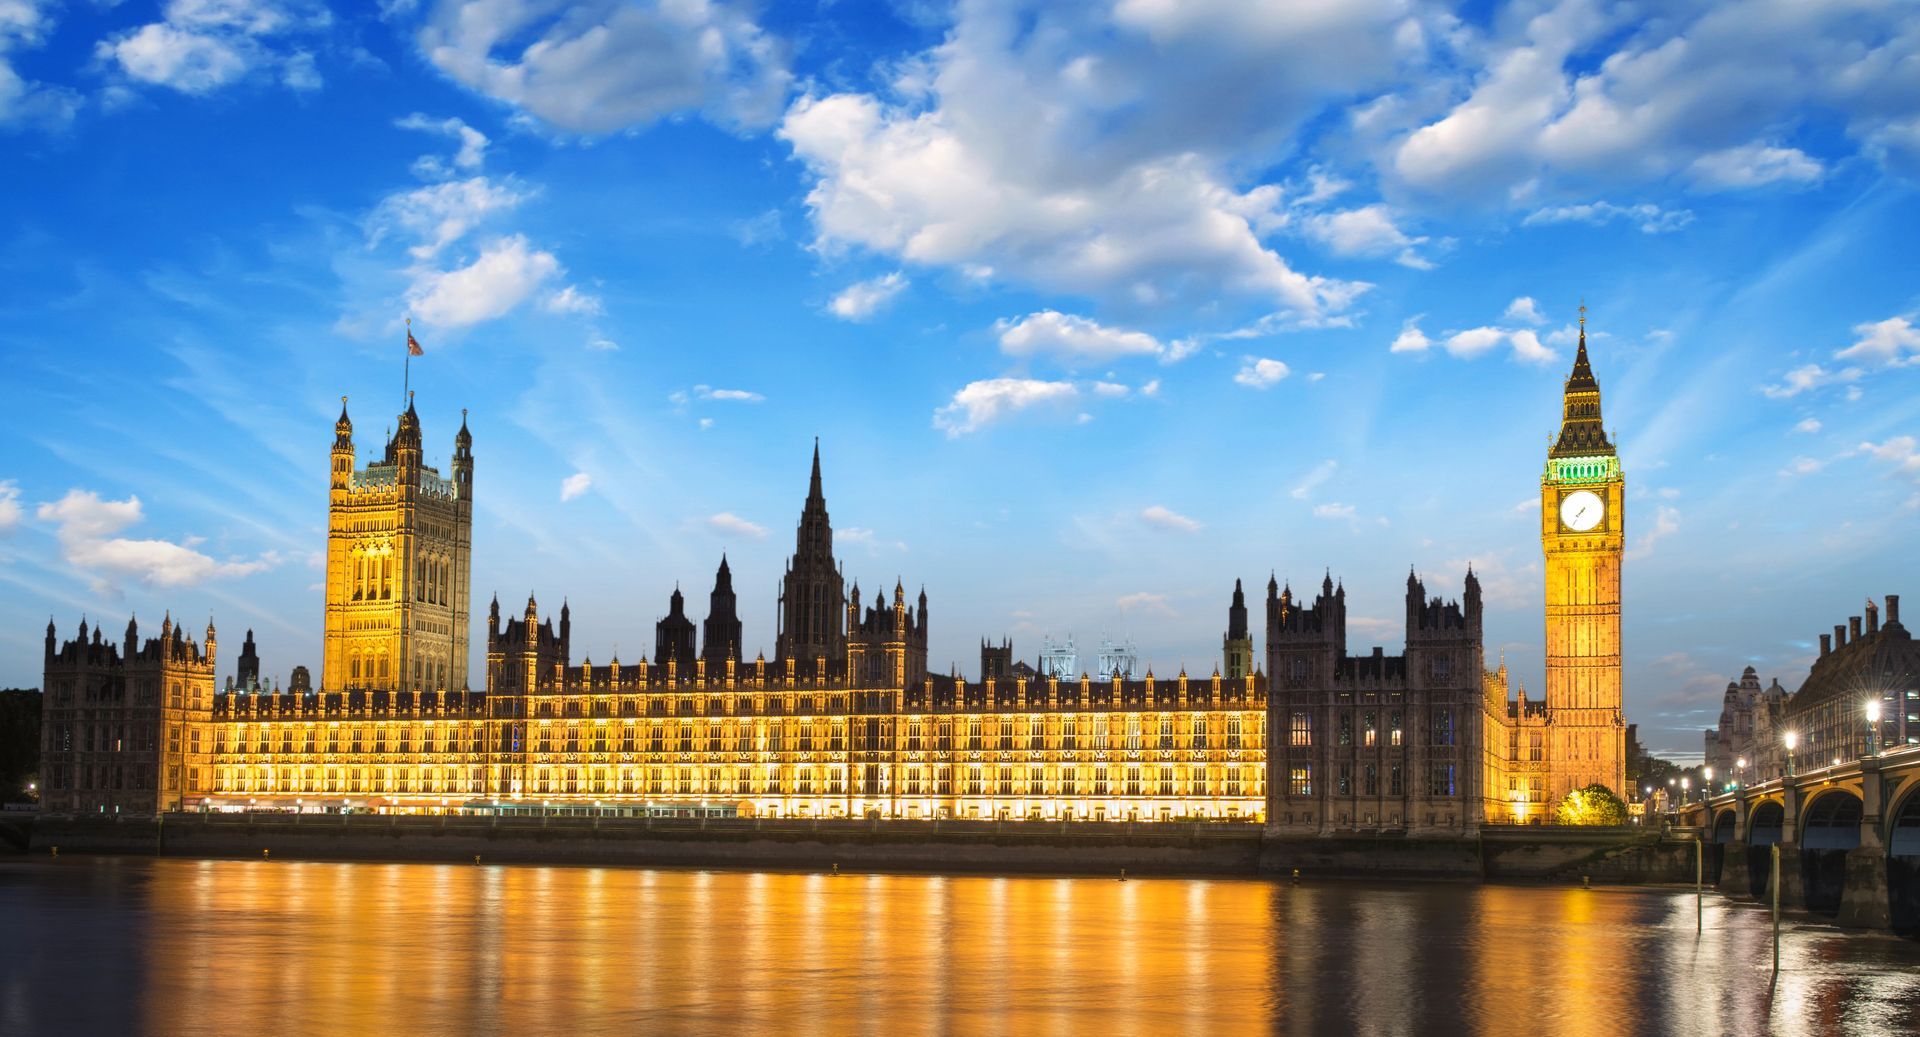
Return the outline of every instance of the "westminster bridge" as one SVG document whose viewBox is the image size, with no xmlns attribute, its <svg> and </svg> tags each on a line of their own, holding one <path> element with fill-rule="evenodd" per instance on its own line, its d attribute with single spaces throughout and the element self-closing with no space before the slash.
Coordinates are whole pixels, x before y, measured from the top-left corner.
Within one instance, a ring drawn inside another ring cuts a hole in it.
<svg viewBox="0 0 1920 1037">
<path fill-rule="evenodd" d="M 1703 802 L 1688 803 L 1677 811 L 1680 823 L 1697 829 L 1706 841 L 1706 879 L 1727 895 L 1770 898 L 1774 845 L 1779 847 L 1779 891 L 1781 904 L 1831 916 L 1842 926 L 1920 932 L 1920 745 L 1907 745 L 1868 757 L 1807 769 L 1783 778 L 1722 791 Z"/>
</svg>

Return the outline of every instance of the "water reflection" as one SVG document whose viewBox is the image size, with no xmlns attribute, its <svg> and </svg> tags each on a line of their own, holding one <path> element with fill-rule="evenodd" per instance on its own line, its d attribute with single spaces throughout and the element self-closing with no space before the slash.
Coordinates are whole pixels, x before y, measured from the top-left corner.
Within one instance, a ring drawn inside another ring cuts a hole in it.
<svg viewBox="0 0 1920 1037">
<path fill-rule="evenodd" d="M 1788 931 L 1779 985 L 1769 993 L 1769 920 L 1763 910 L 1708 898 L 1704 934 L 1696 935 L 1690 893 L 1437 885 L 1402 887 L 1203 880 L 934 877 L 284 862 L 75 859 L 0 865 L 0 917 L 9 923 L 0 954 L 0 1032 L 495 1034 L 616 1032 L 947 1033 L 1202 1033 L 1519 1034 L 1920 1032 L 1920 943 L 1806 925 Z"/>
</svg>

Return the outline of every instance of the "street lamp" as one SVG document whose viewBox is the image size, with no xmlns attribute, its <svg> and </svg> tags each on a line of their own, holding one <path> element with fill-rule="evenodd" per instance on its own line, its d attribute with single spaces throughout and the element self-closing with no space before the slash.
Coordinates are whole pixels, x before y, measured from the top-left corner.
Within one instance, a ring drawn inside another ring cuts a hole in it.
<svg viewBox="0 0 1920 1037">
<path fill-rule="evenodd" d="M 1793 775 L 1793 754 L 1798 741 L 1797 731 L 1787 730 L 1783 736 L 1784 745 L 1787 753 L 1786 760 L 1786 776 L 1790 779 Z"/>
<path fill-rule="evenodd" d="M 1744 785 L 1744 770 L 1747 764 L 1746 758 L 1743 756 L 1736 759 L 1736 774 L 1735 787 L 1737 788 Z"/>
<path fill-rule="evenodd" d="M 1682 791 L 1681 802 L 1685 803 L 1688 801 L 1690 793 L 1690 777 L 1683 777 L 1680 781 L 1680 786 Z"/>
<path fill-rule="evenodd" d="M 1712 784 L 1713 774 L 1713 769 L 1710 765 L 1703 768 L 1703 787 L 1706 798 L 1710 799 L 1713 794 L 1713 788 Z"/>
<path fill-rule="evenodd" d="M 1881 713 L 1881 701 L 1876 698 L 1867 702 L 1865 706 L 1865 714 L 1871 730 L 1871 741 L 1868 756 L 1877 756 L 1880 746 L 1878 730 Z"/>
</svg>

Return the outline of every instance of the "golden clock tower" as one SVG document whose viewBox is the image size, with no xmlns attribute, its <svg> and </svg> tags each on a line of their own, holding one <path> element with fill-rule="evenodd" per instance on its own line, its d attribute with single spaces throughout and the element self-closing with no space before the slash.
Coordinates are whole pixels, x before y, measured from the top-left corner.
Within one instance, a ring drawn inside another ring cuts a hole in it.
<svg viewBox="0 0 1920 1037">
<path fill-rule="evenodd" d="M 1624 798 L 1625 730 L 1622 708 L 1621 651 L 1621 566 L 1624 538 L 1624 479 L 1617 455 L 1602 425 L 1600 389 L 1589 365 L 1582 307 L 1578 350 L 1572 371 L 1565 383 L 1562 426 L 1548 456 L 1542 479 L 1541 531 L 1545 560 L 1545 695 L 1550 757 L 1550 802 L 1589 784 L 1602 784 Z"/>
</svg>

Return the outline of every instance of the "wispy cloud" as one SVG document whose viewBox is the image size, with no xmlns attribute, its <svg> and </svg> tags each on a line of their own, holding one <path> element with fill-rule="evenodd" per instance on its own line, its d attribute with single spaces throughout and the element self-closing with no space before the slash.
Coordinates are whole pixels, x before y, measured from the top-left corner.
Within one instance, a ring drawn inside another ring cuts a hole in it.
<svg viewBox="0 0 1920 1037">
<path fill-rule="evenodd" d="M 1191 518 L 1173 511 L 1161 505 L 1153 505 L 1144 509 L 1140 514 L 1141 520 L 1147 524 L 1162 529 L 1184 533 L 1193 533 L 1199 531 L 1202 527 L 1201 523 Z"/>
<path fill-rule="evenodd" d="M 885 275 L 850 285 L 835 296 L 829 304 L 830 312 L 843 319 L 853 321 L 864 321 L 875 315 L 908 287 L 909 282 L 901 271 L 896 271 Z"/>
<path fill-rule="evenodd" d="M 763 527 L 729 512 L 719 512 L 707 518 L 704 524 L 712 531 L 727 536 L 741 536 L 755 540 L 764 540 L 768 531 Z"/>
<path fill-rule="evenodd" d="M 585 472 L 579 472 L 565 478 L 561 483 L 560 499 L 564 502 L 573 500 L 583 495 L 591 489 L 593 481 L 590 475 Z"/>
</svg>

